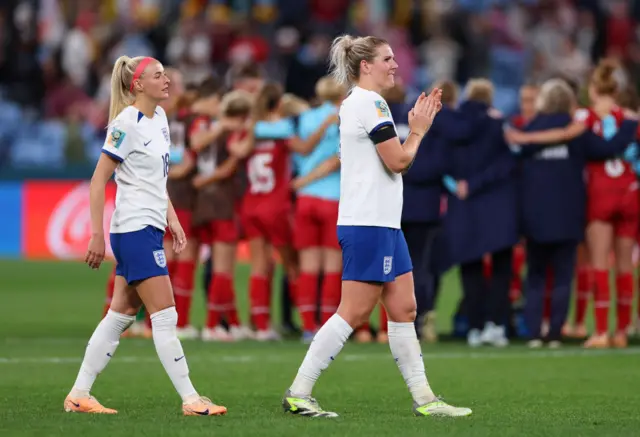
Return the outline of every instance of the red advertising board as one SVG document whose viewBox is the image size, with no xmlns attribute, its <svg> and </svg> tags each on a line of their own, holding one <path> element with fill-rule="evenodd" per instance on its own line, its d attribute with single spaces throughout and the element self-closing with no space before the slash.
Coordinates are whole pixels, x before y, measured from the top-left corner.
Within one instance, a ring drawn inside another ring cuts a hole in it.
<svg viewBox="0 0 640 437">
<path fill-rule="evenodd" d="M 22 228 L 22 241 L 23 257 L 32 258 L 80 259 L 84 257 L 91 234 L 91 225 L 89 201 L 89 182 L 43 181 L 25 182 L 23 194 L 22 215 L 24 222 Z M 115 184 L 109 183 L 106 190 L 104 214 L 104 234 L 108 236 L 109 224 L 114 207 L 115 197 Z M 106 255 L 111 257 L 112 253 L 107 237 Z"/>
<path fill-rule="evenodd" d="M 89 181 L 31 181 L 24 184 L 22 204 L 22 256 L 31 259 L 84 259 L 91 233 L 89 197 Z M 106 239 L 106 257 L 113 258 L 108 236 L 110 220 L 115 206 L 116 185 L 109 182 L 105 193 L 104 228 Z M 248 248 L 245 242 L 238 244 L 238 259 L 248 261 Z M 202 258 L 208 256 L 207 248 L 203 247 Z"/>
</svg>

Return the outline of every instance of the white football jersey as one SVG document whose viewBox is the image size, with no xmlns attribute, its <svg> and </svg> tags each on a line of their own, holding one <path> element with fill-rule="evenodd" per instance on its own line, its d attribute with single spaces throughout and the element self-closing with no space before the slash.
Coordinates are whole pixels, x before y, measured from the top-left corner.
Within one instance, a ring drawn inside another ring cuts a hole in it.
<svg viewBox="0 0 640 437">
<path fill-rule="evenodd" d="M 340 151 L 341 171 L 338 225 L 367 226 L 387 227 L 399 229 L 403 204 L 403 186 L 402 175 L 394 173 L 387 168 L 380 157 L 370 135 L 385 126 L 395 126 L 386 101 L 377 93 L 356 86 L 342 104 L 339 112 L 340 122 Z"/>
<path fill-rule="evenodd" d="M 170 135 L 166 115 L 162 107 L 157 107 L 153 118 L 148 118 L 134 107 L 130 105 L 118 115 L 109 126 L 106 140 L 101 152 L 120 162 L 115 171 L 115 179 L 117 186 L 115 209 L 112 215 L 110 233 L 123 233 L 136 231 L 150 225 L 164 231 L 167 225 L 168 196 L 166 188 L 169 165 Z"/>
</svg>

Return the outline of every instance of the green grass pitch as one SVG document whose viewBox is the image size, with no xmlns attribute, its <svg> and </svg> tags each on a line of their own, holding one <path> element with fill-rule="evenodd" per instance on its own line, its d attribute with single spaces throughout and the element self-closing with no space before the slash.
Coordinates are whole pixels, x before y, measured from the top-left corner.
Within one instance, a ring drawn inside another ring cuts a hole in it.
<svg viewBox="0 0 640 437">
<path fill-rule="evenodd" d="M 46 262 L 0 261 L 0 436 L 226 436 L 277 437 L 299 436 L 391 437 L 430 436 L 640 436 L 640 349 L 637 345 L 623 351 L 584 351 L 573 345 L 557 351 L 530 351 L 518 344 L 505 350 L 483 349 L 471 351 L 463 344 L 450 342 L 423 346 L 428 375 L 434 391 L 452 403 L 473 408 L 472 417 L 457 419 L 414 418 L 411 413 L 411 399 L 386 345 L 347 345 L 331 368 L 322 375 L 314 393 L 324 407 L 341 413 L 337 420 L 306 419 L 282 414 L 280 398 L 290 383 L 307 348 L 295 340 L 274 344 L 239 343 L 235 344 L 204 344 L 198 341 L 183 341 L 193 380 L 199 391 L 230 409 L 225 417 L 182 417 L 180 401 L 156 356 L 151 340 L 123 339 L 114 359 L 94 386 L 94 393 L 105 405 L 120 410 L 117 416 L 87 416 L 62 413 L 62 403 L 75 378 L 88 339 L 101 314 L 109 265 L 95 273 L 78 262 Z M 455 277 L 446 277 L 439 307 L 441 328 L 447 331 L 450 313 L 460 292 Z M 246 308 L 247 267 L 240 266 L 236 281 L 242 306 Z M 194 322 L 203 321 L 202 293 L 197 292 Z"/>
</svg>

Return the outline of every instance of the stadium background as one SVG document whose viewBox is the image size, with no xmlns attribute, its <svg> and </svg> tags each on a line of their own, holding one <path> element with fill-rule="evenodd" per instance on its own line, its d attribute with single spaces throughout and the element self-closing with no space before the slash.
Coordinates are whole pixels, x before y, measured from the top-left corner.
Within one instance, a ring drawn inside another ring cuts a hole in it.
<svg viewBox="0 0 640 437">
<path fill-rule="evenodd" d="M 605 55 L 619 58 L 636 81 L 640 57 L 637 22 L 640 17 L 640 2 L 629 0 L 306 0 L 4 0 L 0 6 L 0 268 L 0 345 L 0 428 L 4 435 L 120 434 L 163 435 L 200 435 L 211 430 L 202 421 L 185 424 L 172 410 L 177 402 L 147 340 L 127 339 L 98 386 L 99 397 L 131 411 L 114 421 L 70 419 L 60 413 L 63 398 L 80 361 L 85 342 L 101 313 L 108 267 L 94 273 L 77 261 L 86 249 L 89 233 L 87 182 L 104 138 L 110 69 L 117 55 L 151 55 L 182 70 L 188 83 L 215 73 L 223 76 L 239 62 L 258 63 L 270 78 L 282 81 L 287 91 L 311 99 L 315 81 L 326 72 L 326 56 L 331 37 L 341 32 L 384 35 L 393 45 L 410 100 L 435 80 L 452 79 L 462 85 L 471 77 L 490 77 L 496 89 L 494 106 L 507 115 L 517 112 L 518 89 L 524 82 L 562 73 L 582 83 L 595 61 Z M 638 381 L 637 347 L 620 352 L 586 352 L 569 348 L 558 352 L 528 351 L 516 346 L 507 351 L 468 352 L 464 346 L 445 342 L 425 352 L 430 380 L 450 398 L 468 403 L 480 417 L 460 425 L 441 422 L 429 423 L 428 431 L 446 435 L 554 435 L 638 435 L 637 394 L 630 391 Z M 326 435 L 323 425 L 287 421 L 278 414 L 278 400 L 305 350 L 295 342 L 278 345 L 205 345 L 193 341 L 185 345 L 194 379 L 231 407 L 229 420 L 213 428 L 232 435 Z M 344 358 L 319 385 L 318 396 L 331 400 L 333 409 L 344 410 L 347 421 L 329 431 L 347 435 L 425 435 L 426 425 L 407 420 L 408 398 L 384 345 L 349 345 Z M 455 270 L 444 279 L 438 309 L 440 330 L 446 333 L 460 292 Z M 246 309 L 247 267 L 240 264 L 236 278 L 240 307 Z M 195 325 L 203 318 L 203 302 L 196 298 Z M 105 215 L 113 206 L 114 187 L 109 187 Z M 123 380 L 131 383 L 133 390 L 124 390 Z"/>
</svg>

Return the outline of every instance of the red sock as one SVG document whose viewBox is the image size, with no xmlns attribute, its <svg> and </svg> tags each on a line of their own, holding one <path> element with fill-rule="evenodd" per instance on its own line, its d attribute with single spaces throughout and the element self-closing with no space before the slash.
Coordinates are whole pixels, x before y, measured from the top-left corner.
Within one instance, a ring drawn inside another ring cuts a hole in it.
<svg viewBox="0 0 640 437">
<path fill-rule="evenodd" d="M 342 276 L 341 273 L 327 273 L 324 275 L 321 294 L 321 323 L 324 324 L 336 311 L 339 305 L 341 297 Z"/>
<path fill-rule="evenodd" d="M 379 332 L 387 332 L 388 328 L 388 323 L 387 314 L 385 309 L 383 305 L 379 305 Z"/>
<path fill-rule="evenodd" d="M 228 287 L 227 291 L 228 295 L 227 300 L 229 302 L 229 306 L 227 312 L 227 321 L 230 326 L 239 326 L 240 322 L 237 311 L 236 302 L 236 298 L 234 285 L 233 278 L 230 277 L 228 283 Z"/>
<path fill-rule="evenodd" d="M 370 326 L 369 322 L 365 322 L 364 324 L 360 326 L 357 330 L 360 331 L 370 331 Z"/>
<path fill-rule="evenodd" d="M 630 272 L 623 274 L 619 274 L 616 279 L 617 295 L 617 332 L 625 332 L 631 323 L 631 315 L 633 300 L 633 276 Z"/>
<path fill-rule="evenodd" d="M 106 288 L 106 297 L 105 304 L 103 312 L 103 319 L 107 313 L 110 307 L 113 296 L 115 284 L 116 272 L 115 266 L 109 277 L 108 282 Z"/>
<path fill-rule="evenodd" d="M 591 270 L 587 267 L 580 267 L 577 272 L 576 287 L 576 297 L 575 320 L 575 325 L 584 325 L 586 313 L 590 297 L 591 296 L 593 287 L 591 275 Z"/>
<path fill-rule="evenodd" d="M 152 324 L 149 311 L 145 309 L 145 324 L 146 328 L 151 329 L 152 329 Z"/>
<path fill-rule="evenodd" d="M 543 306 L 543 321 L 549 321 L 551 317 L 551 307 L 552 297 L 551 297 L 553 286 L 553 272 L 551 268 L 547 268 L 546 274 L 545 287 Z"/>
<path fill-rule="evenodd" d="M 610 302 L 609 272 L 600 270 L 593 270 L 595 290 L 595 330 L 597 335 L 608 334 L 608 329 L 609 310 Z"/>
<path fill-rule="evenodd" d="M 167 269 L 170 277 L 172 278 L 176 275 L 178 267 L 181 262 L 176 260 L 172 260 L 167 262 Z"/>
<path fill-rule="evenodd" d="M 194 278 L 196 266 L 195 261 L 177 261 L 174 266 L 172 279 L 176 311 L 178 315 L 178 319 L 177 328 L 183 328 L 189 324 L 189 319 L 194 283 Z"/>
<path fill-rule="evenodd" d="M 304 331 L 315 331 L 317 327 L 316 324 L 317 300 L 318 288 L 318 277 L 316 274 L 301 272 L 298 278 L 297 291 L 294 301 L 301 318 Z"/>
<path fill-rule="evenodd" d="M 214 274 L 209 285 L 208 292 L 208 301 L 207 308 L 208 306 L 206 326 L 210 329 L 219 325 L 221 321 L 224 310 L 223 301 L 224 296 L 221 294 L 220 285 L 220 279 L 218 274 Z"/>
<path fill-rule="evenodd" d="M 217 273 L 214 276 L 215 284 L 214 286 L 217 293 L 219 293 L 220 297 L 219 301 L 223 312 L 227 319 L 227 323 L 231 326 L 239 326 L 237 312 L 235 306 L 235 295 L 232 277 L 225 274 Z"/>
<path fill-rule="evenodd" d="M 492 277 L 492 261 L 491 257 L 484 257 L 483 260 L 483 276 L 486 280 L 490 280 Z"/>
<path fill-rule="evenodd" d="M 268 278 L 255 276 L 251 276 L 250 281 L 250 301 L 252 322 L 257 330 L 266 330 L 269 328 L 270 312 L 270 285 Z"/>
<path fill-rule="evenodd" d="M 522 294 L 522 277 L 521 275 L 525 260 L 525 254 L 524 250 L 521 245 L 515 245 L 512 258 L 512 279 L 510 289 L 510 299 L 513 303 L 518 300 Z"/>
</svg>

